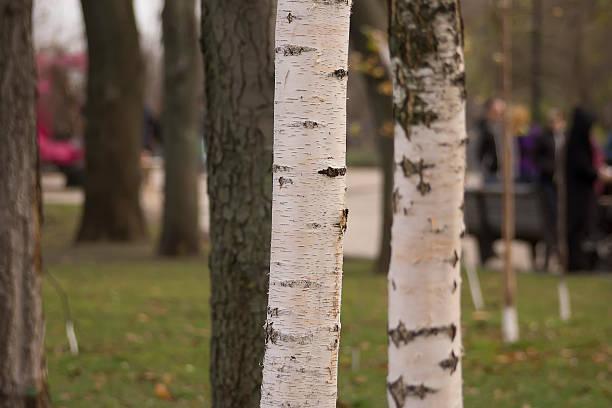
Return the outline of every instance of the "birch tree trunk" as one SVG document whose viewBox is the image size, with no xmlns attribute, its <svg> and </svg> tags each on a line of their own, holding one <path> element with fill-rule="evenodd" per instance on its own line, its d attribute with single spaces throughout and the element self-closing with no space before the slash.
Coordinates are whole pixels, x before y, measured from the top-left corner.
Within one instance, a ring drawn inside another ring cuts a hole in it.
<svg viewBox="0 0 612 408">
<path fill-rule="evenodd" d="M 201 125 L 199 105 L 201 94 L 201 75 L 197 60 L 200 56 L 198 49 L 195 8 L 195 0 L 166 0 L 163 13 L 164 71 L 164 101 L 163 124 L 165 168 L 163 227 L 158 251 L 163 255 L 191 255 L 199 252 L 200 243 L 199 214 L 199 184 L 201 156 Z"/>
<path fill-rule="evenodd" d="M 36 134 L 35 92 L 36 88 L 34 59 L 32 41 L 32 0 L 0 0 L 0 340 L 0 408 L 41 408 L 49 406 L 46 382 L 46 369 L 44 349 L 44 324 L 40 292 L 41 280 L 40 235 L 41 205 Z"/>
<path fill-rule="evenodd" d="M 264 346 L 264 333 L 262 328 L 266 318 L 267 295 L 270 252 L 274 78 L 273 30 L 275 5 L 274 0 L 202 0 L 202 46 L 204 57 L 206 101 L 207 110 L 205 128 L 206 137 L 211 247 L 209 259 L 211 282 L 211 324 L 212 328 L 210 370 L 213 408 L 255 408 L 259 407 Z"/>
<path fill-rule="evenodd" d="M 462 407 L 460 288 L 461 237 L 464 231 L 463 212 L 466 131 L 465 124 L 465 77 L 462 24 L 459 0 L 392 0 L 391 6 L 390 45 L 393 68 L 393 89 L 395 133 L 394 218 L 392 230 L 392 258 L 388 277 L 389 307 L 389 340 L 388 407 Z"/>
<path fill-rule="evenodd" d="M 273 204 L 268 316 L 265 328 L 266 335 L 261 408 L 306 407 L 331 408 L 337 405 L 337 373 L 340 325 L 340 301 L 343 254 L 343 238 L 347 225 L 348 211 L 345 206 L 346 102 L 348 42 L 351 0 L 279 0 L 276 21 L 276 75 L 274 128 Z"/>
</svg>

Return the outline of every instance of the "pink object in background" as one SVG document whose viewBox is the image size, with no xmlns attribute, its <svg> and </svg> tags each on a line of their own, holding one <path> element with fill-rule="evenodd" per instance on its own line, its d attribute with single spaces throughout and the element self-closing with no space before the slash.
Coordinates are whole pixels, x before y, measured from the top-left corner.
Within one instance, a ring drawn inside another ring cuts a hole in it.
<svg viewBox="0 0 612 408">
<path fill-rule="evenodd" d="M 50 105 L 50 94 L 52 86 L 51 68 L 54 66 L 60 66 L 77 70 L 83 72 L 87 69 L 87 58 L 84 53 L 73 55 L 56 56 L 40 53 L 36 58 L 38 76 L 37 89 L 38 93 L 37 116 L 37 129 L 39 145 L 39 151 L 41 162 L 66 167 L 79 166 L 83 163 L 84 153 L 82 147 L 74 142 L 68 141 L 58 141 L 53 138 L 53 114 Z"/>
</svg>

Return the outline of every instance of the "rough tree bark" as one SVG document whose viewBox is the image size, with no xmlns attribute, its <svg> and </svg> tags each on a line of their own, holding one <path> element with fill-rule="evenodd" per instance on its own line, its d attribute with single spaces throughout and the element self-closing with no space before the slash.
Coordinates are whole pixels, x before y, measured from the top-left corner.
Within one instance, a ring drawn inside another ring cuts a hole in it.
<svg viewBox="0 0 612 408">
<path fill-rule="evenodd" d="M 199 107 L 201 83 L 197 58 L 200 58 L 198 48 L 195 11 L 195 0 L 166 0 L 163 12 L 164 70 L 164 101 L 163 124 L 165 169 L 163 226 L 159 247 L 160 255 L 191 255 L 199 252 L 199 172 L 201 156 L 200 151 L 200 130 Z"/>
<path fill-rule="evenodd" d="M 146 235 L 146 228 L 139 201 L 141 140 L 143 132 L 143 88 L 144 68 L 140 51 L 138 34 L 131 0 L 82 0 L 88 47 L 88 74 L 85 143 L 86 148 L 85 203 L 77 241 L 113 240 L 124 241 L 143 239 Z"/>
<path fill-rule="evenodd" d="M 0 408 L 39 408 L 49 406 L 46 384 L 46 368 L 44 350 L 44 325 L 40 292 L 41 278 L 40 229 L 41 217 L 41 200 L 39 179 L 35 105 L 35 72 L 32 39 L 32 0 L 0 0 L 0 231 Z"/>
<path fill-rule="evenodd" d="M 388 279 L 389 303 L 389 346 L 388 407 L 462 407 L 460 293 L 461 237 L 464 233 L 463 212 L 466 131 L 465 124 L 465 76 L 462 21 L 458 0 L 392 0 L 391 6 L 390 45 L 393 68 L 393 90 L 395 137 L 395 187 L 393 193 L 394 220 L 392 230 L 392 256 Z"/>
<path fill-rule="evenodd" d="M 340 300 L 343 256 L 343 238 L 347 225 L 348 211 L 345 206 L 346 144 L 346 105 L 348 41 L 351 0 L 279 0 L 276 21 L 276 77 L 274 123 L 273 205 L 268 318 L 265 326 L 266 350 L 264 361 L 261 407 L 335 407 L 337 398 L 337 372 L 340 326 Z"/>
<path fill-rule="evenodd" d="M 212 392 L 212 407 L 258 407 L 261 382 L 261 363 L 264 351 L 264 326 L 268 283 L 271 217 L 271 194 L 274 81 L 273 32 L 275 2 L 271 0 L 252 2 L 241 0 L 203 0 L 202 5 L 202 45 L 204 56 L 207 112 L 205 129 L 207 154 L 211 249 L 210 255 L 212 327 L 210 373 Z"/>
</svg>

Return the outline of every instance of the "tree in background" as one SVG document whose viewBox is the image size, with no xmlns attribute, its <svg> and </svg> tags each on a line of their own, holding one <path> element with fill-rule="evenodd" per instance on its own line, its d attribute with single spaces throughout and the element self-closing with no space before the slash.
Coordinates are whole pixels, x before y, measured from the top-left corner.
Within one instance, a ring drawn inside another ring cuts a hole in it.
<svg viewBox="0 0 612 408">
<path fill-rule="evenodd" d="M 262 327 L 265 322 L 270 254 L 273 111 L 274 91 L 273 20 L 275 4 L 273 0 L 248 1 L 242 0 L 202 0 L 202 45 L 204 57 L 207 113 L 205 127 L 210 208 L 210 229 L 211 247 L 209 259 L 211 279 L 211 306 L 212 322 L 210 372 L 213 408 L 258 407 L 261 381 L 261 363 L 264 351 L 264 334 Z"/>
<path fill-rule="evenodd" d="M 263 366 L 261 408 L 294 407 L 336 408 L 343 248 L 343 238 L 347 225 L 348 211 L 345 206 L 346 172 L 346 102 L 349 28 L 351 1 L 279 0 L 276 19 L 276 80 L 274 118 L 274 154 L 272 230 L 268 314 L 265 330 L 266 351 Z"/>
<path fill-rule="evenodd" d="M 143 82 L 144 68 L 140 51 L 138 34 L 131 0 L 82 0 L 88 47 L 88 72 L 85 143 L 86 148 L 85 201 L 80 228 L 77 237 L 78 241 L 114 240 L 119 241 L 137 240 L 146 237 L 146 227 L 139 201 L 141 140 L 143 135 Z"/>
<path fill-rule="evenodd" d="M 373 115 L 373 125 L 378 152 L 381 159 L 383 174 L 383 211 L 378 259 L 376 265 L 376 272 L 385 274 L 388 270 L 391 250 L 390 243 L 391 238 L 393 171 L 393 136 L 390 124 L 392 120 L 392 104 L 390 92 L 390 64 L 388 56 L 388 45 L 385 34 L 388 30 L 388 13 L 386 0 L 364 0 L 354 3 L 351 24 L 350 46 L 353 54 L 358 53 L 359 58 L 356 65 L 357 70 L 349 77 L 349 90 L 357 75 L 362 75 L 365 83 L 367 92 L 366 98 L 357 99 L 356 104 L 369 104 Z"/>
<path fill-rule="evenodd" d="M 612 64 L 612 53 L 608 52 L 607 44 L 612 34 L 612 2 L 606 1 L 562 0 L 530 0 L 515 2 L 512 9 L 512 35 L 515 46 L 512 51 L 513 66 L 512 73 L 513 88 L 512 93 L 514 102 L 527 104 L 540 97 L 540 109 L 544 112 L 551 107 L 565 109 L 584 101 L 602 110 L 611 105 L 612 95 L 612 75 L 609 68 Z M 467 80 L 470 101 L 479 103 L 494 95 L 503 92 L 500 79 L 502 58 L 501 41 L 501 16 L 497 1 L 465 1 L 464 8 L 466 39 Z M 540 72 L 535 82 L 534 69 Z"/>
<path fill-rule="evenodd" d="M 164 67 L 164 91 L 163 130 L 165 169 L 163 227 L 158 251 L 163 255 L 191 255 L 199 252 L 199 171 L 201 160 L 201 137 L 199 111 L 201 80 L 197 60 L 200 56 L 198 50 L 195 9 L 195 0 L 166 0 L 163 15 Z"/>
<path fill-rule="evenodd" d="M 519 331 L 516 303 L 516 276 L 512 261 L 512 241 L 515 235 L 514 174 L 514 136 L 512 131 L 511 114 L 511 109 L 507 108 L 504 112 L 503 122 L 502 165 L 503 200 L 502 229 L 502 235 L 504 242 L 504 252 L 502 330 L 503 341 L 511 343 L 518 341 Z M 509 104 L 512 99 L 512 22 L 511 18 L 512 6 L 512 0 L 501 0 L 500 4 L 502 16 L 502 78 L 503 99 Z"/>
<path fill-rule="evenodd" d="M 41 408 L 49 406 L 46 382 L 46 368 L 44 348 L 44 326 L 41 298 L 41 255 L 40 248 L 41 196 L 36 133 L 36 90 L 34 56 L 32 41 L 32 0 L 0 0 L 0 87 L 2 91 L 0 101 L 0 330 L 0 408 Z"/>
<path fill-rule="evenodd" d="M 392 256 L 388 279 L 389 307 L 389 335 L 388 404 L 390 408 L 413 407 L 462 407 L 460 289 L 461 237 L 464 231 L 463 214 L 463 197 L 466 160 L 465 153 L 466 134 L 465 119 L 465 69 L 463 53 L 463 34 L 459 0 L 391 0 L 390 46 L 393 68 L 393 92 L 395 131 L 395 170 L 393 198 Z"/>
</svg>

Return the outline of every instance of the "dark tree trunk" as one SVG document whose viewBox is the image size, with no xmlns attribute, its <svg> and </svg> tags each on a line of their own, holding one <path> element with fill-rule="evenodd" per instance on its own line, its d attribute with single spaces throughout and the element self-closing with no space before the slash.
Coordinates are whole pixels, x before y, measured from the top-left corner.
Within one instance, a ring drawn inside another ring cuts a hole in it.
<svg viewBox="0 0 612 408">
<path fill-rule="evenodd" d="M 210 254 L 212 330 L 210 372 L 212 391 L 212 408 L 259 407 L 264 343 L 263 325 L 266 318 L 271 219 L 273 111 L 274 83 L 274 32 L 275 2 L 271 0 L 252 2 L 236 0 L 204 0 L 202 4 L 202 44 L 205 68 L 207 118 L 205 127 L 208 176 L 208 192 L 210 200 L 211 250 Z"/>
<path fill-rule="evenodd" d="M 131 0 L 82 0 L 82 5 L 87 35 L 89 60 L 86 113 L 87 123 L 85 134 L 86 156 L 85 203 L 77 241 L 111 240 L 120 241 L 138 240 L 146 237 L 146 227 L 139 201 L 141 140 L 143 133 L 143 87 L 144 69 L 132 4 Z"/>
<path fill-rule="evenodd" d="M 391 80 L 387 74 L 380 78 L 366 74 L 364 76 L 370 102 L 374 114 L 375 126 L 378 132 L 376 136 L 377 146 L 381 159 L 383 174 L 383 213 L 381 229 L 382 229 L 378 260 L 375 267 L 376 272 L 384 274 L 388 271 L 391 253 L 390 240 L 391 242 L 392 206 L 393 174 L 393 134 L 385 131 L 385 123 L 392 123 L 392 104 L 391 95 L 386 95 L 380 91 L 382 83 Z M 383 0 L 364 0 L 354 3 L 351 21 L 351 48 L 365 55 L 372 52 L 368 38 L 363 29 L 372 28 L 385 32 L 388 30 L 388 19 L 387 2 Z M 379 59 L 379 64 L 383 66 L 386 72 L 389 67 L 384 66 L 385 62 Z"/>
<path fill-rule="evenodd" d="M 40 290 L 41 282 L 40 230 L 41 212 L 35 108 L 35 72 L 32 39 L 32 0 L 0 0 L 0 217 L 0 408 L 37 408 L 49 406 L 46 384 L 44 348 L 44 325 Z"/>
<path fill-rule="evenodd" d="M 531 49 L 532 53 L 531 78 L 531 101 L 532 121 L 535 123 L 540 123 L 541 119 L 542 82 L 542 33 L 543 17 L 542 0 L 532 0 L 532 45 Z"/>
<path fill-rule="evenodd" d="M 200 56 L 198 48 L 194 0 L 166 0 L 163 15 L 164 64 L 164 102 L 163 125 L 165 168 L 165 185 L 163 225 L 159 251 L 163 255 L 191 255 L 199 252 L 199 230 L 198 213 L 200 150 L 200 138 L 199 101 L 201 85 L 200 74 L 197 60 Z"/>
</svg>

